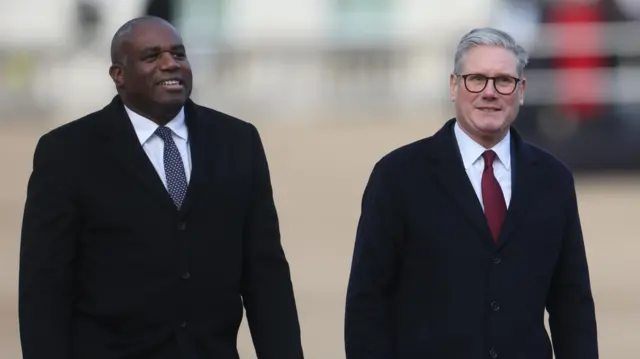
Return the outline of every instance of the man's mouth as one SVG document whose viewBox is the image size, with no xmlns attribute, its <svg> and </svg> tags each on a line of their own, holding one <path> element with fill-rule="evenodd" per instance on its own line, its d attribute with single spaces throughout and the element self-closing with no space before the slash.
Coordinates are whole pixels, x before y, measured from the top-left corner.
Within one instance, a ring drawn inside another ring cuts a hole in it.
<svg viewBox="0 0 640 359">
<path fill-rule="evenodd" d="M 159 82 L 158 85 L 166 89 L 173 90 L 179 90 L 183 89 L 184 85 L 182 81 L 178 79 L 172 79 L 170 80 L 164 80 Z"/>
<path fill-rule="evenodd" d="M 477 109 L 484 112 L 497 112 L 502 110 L 500 108 L 492 107 L 478 107 Z"/>
</svg>

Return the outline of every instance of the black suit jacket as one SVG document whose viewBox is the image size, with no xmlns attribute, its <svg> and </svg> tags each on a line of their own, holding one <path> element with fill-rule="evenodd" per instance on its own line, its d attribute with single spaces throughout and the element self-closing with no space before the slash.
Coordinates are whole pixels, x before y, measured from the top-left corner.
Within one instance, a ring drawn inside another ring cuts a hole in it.
<svg viewBox="0 0 640 359">
<path fill-rule="evenodd" d="M 288 263 L 283 252 L 267 162 L 259 134 L 253 125 L 190 102 L 185 105 L 186 123 L 189 131 L 193 169 L 185 201 L 180 212 L 176 209 L 158 175 L 141 146 L 120 99 L 117 95 L 104 109 L 60 127 L 41 137 L 35 150 L 32 176 L 29 182 L 22 229 L 19 290 L 20 329 L 24 359 L 116 359 L 237 358 L 236 340 L 244 305 L 257 354 L 262 359 L 303 358 L 299 326 Z"/>
<path fill-rule="evenodd" d="M 375 165 L 364 193 L 347 295 L 345 333 L 347 359 L 408 359 L 423 358 L 471 359 L 492 358 L 525 359 L 552 359 L 552 349 L 544 325 L 545 307 L 550 314 L 550 326 L 557 359 L 596 359 L 598 355 L 596 323 L 588 270 L 572 175 L 564 165 L 549 154 L 527 143 L 512 128 L 513 195 L 498 243 L 494 243 L 480 204 L 463 167 L 453 131 L 454 119 L 433 136 L 402 147 L 385 156 Z"/>
</svg>

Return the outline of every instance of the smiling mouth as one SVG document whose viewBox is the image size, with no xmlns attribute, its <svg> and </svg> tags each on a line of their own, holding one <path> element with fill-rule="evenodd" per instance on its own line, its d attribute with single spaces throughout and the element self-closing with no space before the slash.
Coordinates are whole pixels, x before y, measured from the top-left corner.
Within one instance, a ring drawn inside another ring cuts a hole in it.
<svg viewBox="0 0 640 359">
<path fill-rule="evenodd" d="M 483 112 L 496 112 L 501 111 L 501 109 L 495 108 L 476 108 L 479 110 Z"/>
<path fill-rule="evenodd" d="M 182 89 L 184 85 L 182 81 L 180 80 L 166 80 L 158 83 L 158 85 L 164 88 L 171 89 Z"/>
</svg>

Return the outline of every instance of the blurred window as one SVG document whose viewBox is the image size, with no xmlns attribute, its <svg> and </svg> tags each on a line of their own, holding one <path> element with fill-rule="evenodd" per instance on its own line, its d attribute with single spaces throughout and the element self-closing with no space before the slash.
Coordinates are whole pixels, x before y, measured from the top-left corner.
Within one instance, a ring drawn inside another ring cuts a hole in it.
<svg viewBox="0 0 640 359">
<path fill-rule="evenodd" d="M 156 16 L 164 19 L 172 23 L 174 19 L 174 10 L 175 0 L 149 0 L 147 4 L 146 15 Z"/>
<path fill-rule="evenodd" d="M 180 31 L 186 42 L 190 43 L 190 47 L 208 47 L 219 41 L 225 36 L 225 32 L 228 8 L 227 4 L 229 0 L 176 0 L 174 6 L 176 15 L 174 23 Z"/>
<path fill-rule="evenodd" d="M 392 24 L 393 12 L 397 1 L 391 0 L 334 0 L 336 30 L 340 37 L 357 38 L 367 37 L 376 38 L 387 35 Z"/>
<path fill-rule="evenodd" d="M 96 41 L 99 35 L 99 31 L 102 24 L 102 10 L 96 1 L 82 0 L 77 2 L 76 6 L 77 18 L 76 18 L 79 31 L 76 32 L 77 38 L 77 46 L 81 48 L 89 46 Z"/>
</svg>

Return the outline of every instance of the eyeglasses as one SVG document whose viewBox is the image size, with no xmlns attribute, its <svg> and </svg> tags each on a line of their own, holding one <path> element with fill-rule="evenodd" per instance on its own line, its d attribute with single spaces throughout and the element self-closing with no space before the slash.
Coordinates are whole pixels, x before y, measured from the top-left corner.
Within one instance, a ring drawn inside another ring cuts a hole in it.
<svg viewBox="0 0 640 359">
<path fill-rule="evenodd" d="M 513 93 L 521 79 L 509 76 L 505 76 L 491 77 L 480 74 L 468 74 L 464 75 L 456 75 L 463 78 L 465 88 L 470 92 L 475 93 L 479 93 L 485 90 L 489 80 L 493 80 L 494 87 L 497 92 L 503 95 L 509 95 Z"/>
</svg>

